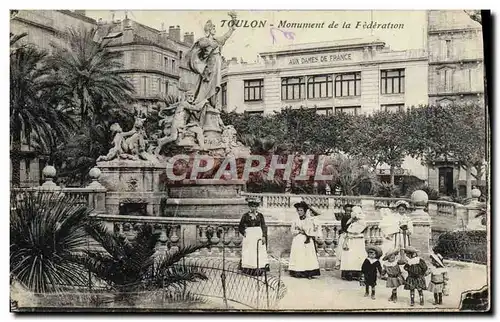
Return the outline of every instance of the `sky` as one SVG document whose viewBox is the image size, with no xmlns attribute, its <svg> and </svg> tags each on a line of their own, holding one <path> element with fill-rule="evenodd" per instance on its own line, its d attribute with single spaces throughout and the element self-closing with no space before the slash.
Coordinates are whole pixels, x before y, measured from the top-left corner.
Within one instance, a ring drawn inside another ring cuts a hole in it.
<svg viewBox="0 0 500 322">
<path fill-rule="evenodd" d="M 250 62 L 254 61 L 260 52 L 268 51 L 292 44 L 331 41 L 342 39 L 373 37 L 378 37 L 394 50 L 414 49 L 425 47 L 426 11 L 357 11 L 236 11 L 237 19 L 251 21 L 255 20 L 266 21 L 265 27 L 259 28 L 238 28 L 227 42 L 223 49 L 223 55 L 227 58 L 235 57 Z M 123 19 L 126 12 L 130 19 L 160 30 L 163 22 L 165 29 L 173 25 L 180 25 L 182 35 L 186 32 L 194 32 L 196 39 L 204 36 L 203 28 L 207 20 L 212 20 L 216 25 L 217 35 L 221 35 L 228 30 L 227 26 L 221 27 L 222 20 L 229 20 L 228 11 L 165 11 L 153 10 L 131 11 L 116 10 L 114 13 L 115 19 Z M 294 32 L 293 39 L 287 38 L 279 31 L 270 26 L 272 23 L 276 29 L 281 20 L 300 23 L 319 23 L 324 22 L 324 28 L 307 29 L 279 28 L 283 31 Z M 373 21 L 377 23 L 405 24 L 402 29 L 371 29 L 355 28 L 358 22 L 368 22 Z M 105 21 L 112 21 L 112 11 L 89 11 L 85 13 L 90 17 L 97 20 L 101 18 Z M 328 28 L 329 24 L 334 22 L 338 24 L 338 28 Z M 345 24 L 350 24 L 350 28 L 341 28 Z"/>
</svg>

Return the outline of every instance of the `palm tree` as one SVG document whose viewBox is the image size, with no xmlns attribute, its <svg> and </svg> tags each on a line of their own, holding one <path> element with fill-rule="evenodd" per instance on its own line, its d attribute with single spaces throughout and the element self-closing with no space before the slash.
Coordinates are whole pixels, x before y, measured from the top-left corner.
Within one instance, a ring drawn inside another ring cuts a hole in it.
<svg viewBox="0 0 500 322">
<path fill-rule="evenodd" d="M 75 102 L 78 107 L 81 117 L 85 120 L 94 113 L 99 114 L 104 105 L 111 105 L 123 107 L 123 105 L 132 101 L 133 86 L 116 71 L 122 66 L 120 60 L 121 54 L 116 51 L 110 51 L 104 42 L 94 41 L 99 37 L 98 28 L 91 29 L 69 29 L 66 38 L 67 42 L 60 44 L 54 44 L 54 51 L 50 61 L 52 66 L 64 81 L 66 90 L 69 96 L 74 97 Z"/>
<path fill-rule="evenodd" d="M 25 192 L 11 195 L 10 230 L 10 261 L 11 277 L 27 289 L 36 293 L 55 292 L 63 290 L 66 286 L 85 285 L 86 270 L 83 266 L 74 262 L 73 257 L 77 257 L 85 250 L 87 243 L 87 235 L 84 228 L 92 209 L 80 203 L 75 203 L 72 197 L 62 197 L 58 194 L 44 193 L 37 194 Z"/>
<path fill-rule="evenodd" d="M 177 251 L 163 255 L 158 254 L 156 246 L 159 240 L 159 235 L 154 233 L 152 226 L 146 225 L 141 227 L 134 238 L 130 240 L 127 237 L 109 232 L 103 223 L 95 221 L 87 226 L 87 232 L 100 247 L 87 250 L 85 255 L 81 256 L 80 263 L 84 265 L 99 279 L 104 281 L 118 292 L 117 299 L 126 299 L 132 297 L 133 292 L 139 291 L 170 290 L 184 283 L 207 279 L 206 275 L 197 266 L 186 266 L 177 263 L 185 257 L 200 249 L 207 247 L 207 245 L 201 245 L 181 247 Z"/>
<path fill-rule="evenodd" d="M 61 84 L 57 79 L 50 77 L 51 73 L 46 63 L 46 53 L 31 45 L 25 45 L 11 51 L 10 60 L 10 118 L 11 138 L 12 184 L 17 186 L 20 182 L 19 173 L 20 172 L 21 148 L 23 137 L 30 142 L 33 137 L 37 138 L 42 150 L 48 149 L 52 142 L 67 137 L 69 132 L 76 127 L 70 113 L 58 103 L 60 96 L 56 95 L 57 89 Z"/>
</svg>

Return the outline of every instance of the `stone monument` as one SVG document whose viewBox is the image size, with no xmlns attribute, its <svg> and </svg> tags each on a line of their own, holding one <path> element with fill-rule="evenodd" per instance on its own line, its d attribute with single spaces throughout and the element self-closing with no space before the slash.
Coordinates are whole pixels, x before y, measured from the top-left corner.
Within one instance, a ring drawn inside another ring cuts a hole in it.
<svg viewBox="0 0 500 322">
<path fill-rule="evenodd" d="M 169 165 L 168 160 L 177 153 L 208 156 L 223 159 L 229 156 L 236 158 L 245 157 L 250 154 L 250 150 L 237 140 L 237 134 L 233 125 L 225 125 L 221 118 L 221 107 L 217 98 L 221 88 L 222 48 L 234 31 L 235 27 L 231 27 L 222 37 L 215 37 L 215 25 L 209 20 L 204 27 L 205 37 L 198 39 L 187 54 L 187 64 L 192 73 L 197 74 L 197 83 L 188 90 L 184 99 L 177 103 L 161 107 L 159 113 L 160 118 L 159 125 L 162 129 L 161 137 L 154 140 L 146 133 L 144 126 L 145 119 L 138 116 L 132 129 L 124 133 L 119 124 L 112 124 L 111 129 L 114 135 L 113 145 L 108 154 L 97 159 L 97 167 L 102 171 L 101 182 L 108 190 L 106 208 L 109 214 L 165 216 L 198 217 L 239 218 L 245 209 L 246 203 L 240 192 L 245 189 L 245 182 L 236 178 L 206 181 L 193 180 L 176 182 L 163 189 L 160 179 Z M 230 11 L 229 16 L 236 21 L 236 14 Z"/>
</svg>

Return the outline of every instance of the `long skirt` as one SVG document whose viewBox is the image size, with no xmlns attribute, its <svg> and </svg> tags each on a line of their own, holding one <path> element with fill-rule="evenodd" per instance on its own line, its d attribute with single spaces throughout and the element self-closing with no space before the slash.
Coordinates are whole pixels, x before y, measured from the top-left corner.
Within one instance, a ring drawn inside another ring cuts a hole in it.
<svg viewBox="0 0 500 322">
<path fill-rule="evenodd" d="M 345 240 L 346 233 L 342 233 L 339 238 L 337 247 L 335 251 L 336 259 L 336 266 L 340 267 L 341 259 L 343 251 L 343 248 Z"/>
<path fill-rule="evenodd" d="M 268 258 L 267 254 L 266 245 L 262 244 L 262 240 L 258 240 L 263 238 L 262 231 L 261 227 L 247 227 L 245 230 L 245 236 L 242 241 L 242 249 L 241 266 L 242 270 L 252 274 L 260 269 L 265 268 L 268 263 Z"/>
<path fill-rule="evenodd" d="M 315 242 L 312 238 L 306 245 L 306 236 L 302 234 L 297 234 L 293 239 L 292 243 L 288 270 L 291 276 L 296 277 L 307 277 L 318 276 L 320 275 L 319 264 L 315 246 Z"/>
<path fill-rule="evenodd" d="M 341 252 L 341 258 L 340 271 L 354 271 L 358 272 L 361 271 L 361 267 L 367 255 L 366 253 L 364 235 L 360 234 L 358 235 L 354 235 L 346 236 L 348 239 L 348 250 L 342 249 Z"/>
</svg>

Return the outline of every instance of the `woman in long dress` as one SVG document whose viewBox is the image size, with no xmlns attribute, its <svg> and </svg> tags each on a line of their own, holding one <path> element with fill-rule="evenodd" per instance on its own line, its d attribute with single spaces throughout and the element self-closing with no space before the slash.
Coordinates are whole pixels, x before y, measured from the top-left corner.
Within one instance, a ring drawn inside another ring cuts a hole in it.
<svg viewBox="0 0 500 322">
<path fill-rule="evenodd" d="M 364 232 L 366 228 L 366 224 L 364 218 L 364 214 L 359 206 L 354 206 L 352 210 L 351 218 L 347 222 L 348 227 L 344 239 L 342 247 L 342 251 L 340 267 L 342 279 L 351 280 L 359 280 L 361 277 L 361 268 L 366 256 L 365 245 Z"/>
<path fill-rule="evenodd" d="M 291 231 L 294 237 L 292 243 L 288 270 L 292 277 L 301 278 L 310 278 L 320 275 L 319 265 L 315 243 L 315 238 L 320 236 L 321 232 L 321 228 L 315 221 L 312 215 L 312 211 L 308 205 L 303 200 L 301 202 L 294 204 L 298 215 L 298 218 L 293 221 L 291 227 Z"/>
<path fill-rule="evenodd" d="M 338 243 L 336 250 L 335 249 L 336 255 L 336 262 L 335 267 L 336 269 L 340 269 L 340 265 L 343 251 L 343 246 L 345 241 L 345 237 L 347 233 L 347 230 L 350 224 L 352 209 L 355 205 L 351 204 L 348 203 L 343 206 L 344 213 L 343 211 L 340 222 L 341 224 L 341 228 L 339 232 L 339 236 Z"/>
<path fill-rule="evenodd" d="M 249 198 L 247 200 L 250 211 L 244 214 L 240 220 L 239 229 L 239 233 L 243 236 L 242 245 L 241 268 L 244 273 L 251 275 L 261 275 L 264 270 L 269 270 L 267 251 L 267 226 L 266 226 L 263 214 L 257 211 L 260 201 L 258 198 Z"/>
</svg>

